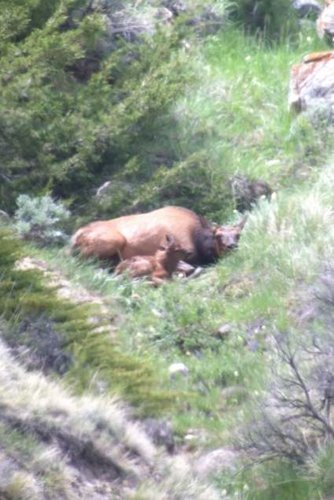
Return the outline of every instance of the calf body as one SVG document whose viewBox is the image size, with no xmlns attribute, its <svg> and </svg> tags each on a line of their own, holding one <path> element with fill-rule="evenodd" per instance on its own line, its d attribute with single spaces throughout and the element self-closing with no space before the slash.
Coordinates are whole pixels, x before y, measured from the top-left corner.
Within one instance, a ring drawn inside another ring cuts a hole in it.
<svg viewBox="0 0 334 500">
<path fill-rule="evenodd" d="M 154 256 L 166 234 L 171 235 L 184 252 L 184 261 L 196 265 L 212 263 L 226 251 L 237 246 L 238 240 L 245 221 L 235 226 L 224 226 L 210 225 L 208 221 L 190 210 L 182 207 L 168 206 L 148 213 L 125 216 L 110 220 L 93 222 L 79 229 L 72 237 L 72 249 L 78 249 L 82 256 L 119 261 L 137 256 Z"/>
<path fill-rule="evenodd" d="M 115 270 L 115 274 L 126 272 L 132 277 L 150 276 L 153 283 L 158 284 L 166 279 L 171 278 L 172 274 L 176 269 L 180 259 L 184 256 L 184 252 L 180 246 L 176 243 L 174 237 L 167 235 L 163 244 L 159 247 L 154 256 L 136 256 L 126 259 L 119 263 Z"/>
</svg>

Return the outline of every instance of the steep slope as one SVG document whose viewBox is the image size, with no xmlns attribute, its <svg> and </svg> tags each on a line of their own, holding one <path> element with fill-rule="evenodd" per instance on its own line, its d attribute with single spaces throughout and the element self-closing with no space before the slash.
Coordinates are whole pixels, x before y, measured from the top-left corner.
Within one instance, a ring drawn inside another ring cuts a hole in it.
<svg viewBox="0 0 334 500">
<path fill-rule="evenodd" d="M 112 51 L 93 66 L 99 40 L 105 40 L 105 13 L 72 11 L 72 2 L 67 3 L 38 30 L 17 32 L 17 39 L 6 40 L 4 52 L 2 99 L 2 207 L 13 212 L 15 196 L 23 191 L 33 195 L 48 191 L 66 198 L 74 210 L 72 225 L 78 227 L 84 219 L 102 218 L 169 203 L 182 203 L 218 222 L 237 220 L 231 186 L 236 179 L 264 179 L 275 191 L 270 201 L 262 199 L 249 215 L 238 250 L 205 271 L 195 280 L 175 280 L 155 290 L 144 282 L 114 277 L 109 271 L 67 255 L 66 249 L 21 245 L 7 232 L 1 233 L 0 258 L 0 303 L 3 370 L 0 374 L 1 434 L 1 494 L 10 498 L 72 497 L 151 498 L 283 498 L 312 499 L 332 495 L 333 439 L 325 433 L 314 434 L 315 425 L 300 426 L 304 456 L 275 455 L 274 459 L 243 440 L 261 420 L 263 407 L 274 400 L 275 370 L 286 369 L 274 338 L 288 340 L 298 353 L 317 337 L 325 344 L 329 361 L 332 350 L 327 333 L 333 329 L 332 296 L 328 295 L 326 315 L 318 304 L 319 280 L 333 265 L 333 127 L 320 112 L 293 117 L 287 110 L 289 69 L 304 53 L 321 48 L 311 24 L 303 23 L 297 36 L 269 45 L 264 37 L 252 38 L 231 26 L 205 40 L 180 13 L 173 27 L 133 45 L 125 37 L 113 40 Z M 173 457 L 155 448 L 140 427 L 145 417 L 172 425 Z M 331 397 L 324 398 L 323 384 L 303 393 L 315 395 L 317 409 L 332 428 Z M 283 420 L 277 428 L 278 435 L 296 439 L 286 424 Z M 183 363 L 181 374 L 168 374 L 171 363 Z M 102 197 L 93 195 L 103 181 L 111 181 Z M 289 390 L 283 402 L 291 403 Z M 114 399 L 121 398 L 126 411 Z M 333 363 L 327 363 L 329 377 Z"/>
</svg>

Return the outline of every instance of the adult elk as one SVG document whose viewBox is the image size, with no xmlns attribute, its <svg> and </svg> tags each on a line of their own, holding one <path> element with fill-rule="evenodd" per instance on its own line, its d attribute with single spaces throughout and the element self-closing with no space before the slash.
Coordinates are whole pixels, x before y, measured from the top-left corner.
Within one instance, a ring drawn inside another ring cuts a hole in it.
<svg viewBox="0 0 334 500">
<path fill-rule="evenodd" d="M 203 217 L 186 208 L 172 206 L 168 206 L 147 213 L 130 215 L 109 220 L 93 222 L 81 228 L 73 235 L 71 245 L 72 250 L 77 249 L 83 257 L 93 257 L 114 262 L 140 255 L 154 255 L 167 233 L 171 235 L 184 252 L 184 260 L 188 263 L 194 265 L 210 264 L 214 262 L 225 253 L 237 246 L 240 235 L 245 223 L 245 217 L 239 224 L 232 226 L 222 226 L 211 224 Z"/>
</svg>

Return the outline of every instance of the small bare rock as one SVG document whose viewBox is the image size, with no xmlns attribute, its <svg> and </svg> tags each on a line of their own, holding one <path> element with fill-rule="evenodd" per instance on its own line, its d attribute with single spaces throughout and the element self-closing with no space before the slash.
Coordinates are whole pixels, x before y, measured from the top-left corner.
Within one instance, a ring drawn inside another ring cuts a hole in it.
<svg viewBox="0 0 334 500">
<path fill-rule="evenodd" d="M 322 8 L 321 4 L 318 1 L 314 0 L 294 0 L 292 4 L 298 15 L 298 16 L 302 18 L 310 16 L 317 16 L 321 13 Z"/>
<path fill-rule="evenodd" d="M 164 446 L 169 453 L 173 453 L 175 446 L 173 431 L 171 423 L 161 420 L 150 418 L 148 418 L 143 421 L 144 428 L 149 437 L 152 439 L 153 443 L 159 446 Z"/>
<path fill-rule="evenodd" d="M 232 326 L 229 324 L 224 324 L 219 327 L 219 329 L 215 332 L 215 336 L 218 338 L 224 339 L 228 337 L 232 330 Z"/>
<path fill-rule="evenodd" d="M 0 223 L 8 223 L 10 221 L 10 217 L 5 211 L 1 210 L 0 211 Z"/>
<path fill-rule="evenodd" d="M 219 473 L 224 470 L 232 471 L 236 470 L 236 465 L 238 457 L 239 457 L 237 451 L 229 448 L 220 448 L 203 455 L 198 458 L 194 465 L 194 468 L 197 474 L 202 478 L 206 478 L 212 474 Z"/>
<path fill-rule="evenodd" d="M 187 376 L 189 372 L 189 370 L 186 365 L 180 362 L 181 363 L 174 363 L 169 366 L 168 370 L 170 378 L 172 378 L 172 379 L 179 375 Z"/>
</svg>

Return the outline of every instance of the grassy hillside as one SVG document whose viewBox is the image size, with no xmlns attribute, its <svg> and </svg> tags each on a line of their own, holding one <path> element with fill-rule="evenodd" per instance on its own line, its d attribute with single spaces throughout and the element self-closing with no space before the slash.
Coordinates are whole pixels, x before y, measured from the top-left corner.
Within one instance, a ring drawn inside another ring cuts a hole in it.
<svg viewBox="0 0 334 500">
<path fill-rule="evenodd" d="M 2 468 L 10 471 L 0 485 L 0 492 L 7 498 L 79 498 L 80 494 L 113 498 L 190 498 L 301 499 L 330 498 L 332 493 L 333 435 L 323 433 L 307 415 L 300 425 L 301 437 L 286 418 L 290 406 L 305 401 L 286 389 L 280 406 L 287 409 L 274 433 L 260 434 L 253 422 L 265 422 L 262 410 L 274 402 L 276 384 L 290 374 L 283 347 L 290 344 L 321 417 L 321 385 L 313 385 L 319 359 L 326 359 L 326 377 L 332 376 L 331 363 L 333 228 L 332 126 L 317 114 L 291 116 L 287 108 L 289 68 L 306 53 L 321 48 L 311 24 L 301 27 L 298 35 L 269 44 L 264 39 L 251 37 L 229 23 L 223 31 L 207 37 L 187 33 L 186 44 L 170 40 L 165 54 L 155 53 L 161 64 L 146 66 L 149 92 L 135 91 L 134 73 L 142 75 L 145 58 L 125 71 L 115 87 L 107 88 L 104 71 L 69 89 L 61 86 L 61 95 L 85 105 L 89 124 L 94 128 L 97 115 L 107 129 L 102 156 L 94 157 L 97 135 L 91 140 L 88 126 L 84 146 L 66 158 L 95 162 L 89 175 L 105 181 L 111 173 L 119 195 L 112 191 L 103 204 L 84 195 L 93 192 L 94 182 L 84 183 L 80 210 L 87 218 L 174 202 L 182 203 L 219 222 L 237 220 L 228 180 L 237 174 L 267 181 L 275 191 L 271 201 L 263 200 L 250 213 L 237 251 L 205 270 L 196 280 L 175 280 L 158 288 L 115 276 L 91 263 L 68 256 L 65 248 L 41 248 L 32 244 L 19 245 L 5 231 L 0 252 L 2 309 L 2 358 L 4 362 L 1 402 Z M 174 456 L 167 458 L 165 450 L 157 452 L 143 430 L 147 417 L 172 423 Z M 203 472 L 203 460 L 211 450 L 233 451 L 233 458 L 212 467 L 212 475 Z M 112 124 L 103 107 L 111 92 L 118 103 L 117 132 L 111 136 Z M 110 138 L 121 139 L 115 163 L 120 167 L 115 174 L 111 167 Z M 64 163 L 62 193 L 77 199 L 80 190 L 69 185 Z M 170 377 L 167 369 L 174 362 L 185 363 L 189 374 Z M 106 72 L 115 71 L 123 53 L 116 51 L 106 63 Z M 135 120 L 121 110 L 133 111 L 140 96 L 143 108 Z M 132 407 L 125 413 L 114 400 L 115 394 Z M 16 261 L 38 268 L 40 272 L 17 269 Z M 277 436 L 289 452 L 274 453 Z M 59 466 L 51 470 L 48 465 L 51 456 L 60 457 Z M 164 84 L 168 90 L 164 102 L 155 101 Z M 81 134 L 77 115 L 71 114 L 71 124 Z M 58 134 L 61 114 L 57 106 L 54 125 Z M 60 171 L 51 160 L 42 177 L 53 167 L 57 178 Z M 122 79 L 133 76 L 131 92 Z M 130 119 L 134 137 L 124 133 Z M 14 192 L 7 197 L 2 208 L 9 208 Z M 316 348 L 318 353 L 305 362 L 304 356 Z M 14 169 L 7 163 L 6 176 L 12 177 Z M 154 40 L 151 53 L 164 45 Z M 100 108 L 95 116 L 97 102 L 93 92 L 99 94 Z M 134 433 L 133 420 L 144 426 Z M 148 133 L 150 119 L 157 135 Z M 155 105 L 145 114 L 150 98 Z M 161 153 L 164 165 L 154 163 Z M 133 153 L 140 142 L 142 147 L 137 155 Z M 73 226 L 81 222 L 73 215 Z M 13 190 L 19 193 L 20 179 Z M 54 139 L 52 126 L 47 133 Z M 311 404 L 301 407 L 307 413 Z M 143 168 L 145 157 L 150 166 Z"/>
</svg>

